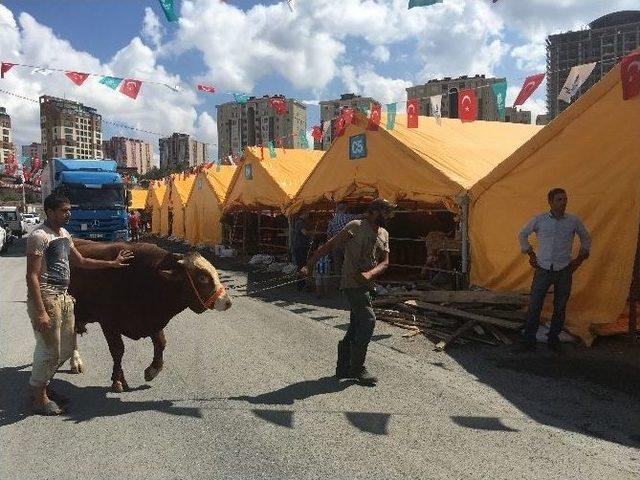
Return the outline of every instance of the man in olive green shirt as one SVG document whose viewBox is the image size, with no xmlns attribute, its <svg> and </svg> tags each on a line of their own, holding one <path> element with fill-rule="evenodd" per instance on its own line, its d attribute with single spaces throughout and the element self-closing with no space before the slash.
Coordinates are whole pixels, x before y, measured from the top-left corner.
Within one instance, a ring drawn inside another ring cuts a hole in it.
<svg viewBox="0 0 640 480">
<path fill-rule="evenodd" d="M 368 346 L 373 333 L 376 319 L 372 306 L 370 292 L 373 279 L 385 271 L 389 263 L 389 235 L 384 226 L 387 220 L 392 217 L 395 205 L 383 199 L 376 199 L 369 204 L 367 212 L 363 219 L 351 221 L 337 234 L 320 247 L 310 258 L 306 267 L 300 271 L 307 276 L 317 261 L 334 249 L 344 248 L 344 261 L 342 267 L 341 287 L 350 305 L 350 323 L 344 339 L 338 344 L 338 355 L 336 374 L 337 378 L 355 378 L 362 384 L 372 385 L 377 382 L 377 378 L 369 373 L 364 365 Z"/>
</svg>

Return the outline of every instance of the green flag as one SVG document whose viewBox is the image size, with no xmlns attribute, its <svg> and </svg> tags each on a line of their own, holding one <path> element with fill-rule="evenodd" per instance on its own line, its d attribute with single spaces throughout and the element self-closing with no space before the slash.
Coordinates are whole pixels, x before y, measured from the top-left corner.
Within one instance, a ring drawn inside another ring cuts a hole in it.
<svg viewBox="0 0 640 480">
<path fill-rule="evenodd" d="M 409 9 L 416 7 L 429 6 L 439 3 L 443 3 L 443 0 L 409 0 L 408 10 Z"/>
<path fill-rule="evenodd" d="M 492 86 L 492 90 L 494 97 L 497 110 L 498 116 L 500 120 L 504 120 L 505 116 L 507 85 L 506 81 L 501 83 L 493 84 Z"/>
<path fill-rule="evenodd" d="M 119 86 L 123 79 L 122 78 L 107 76 L 103 76 L 99 82 L 100 83 L 114 90 Z"/>
<path fill-rule="evenodd" d="M 309 149 L 309 145 L 305 130 L 301 129 L 299 133 L 299 136 L 301 148 L 305 149 Z"/>
<path fill-rule="evenodd" d="M 178 18 L 175 12 L 174 7 L 174 0 L 159 0 L 161 6 L 163 10 L 168 21 L 173 22 L 178 21 Z"/>
<path fill-rule="evenodd" d="M 393 130 L 395 125 L 396 111 L 396 103 L 386 104 L 387 110 L 387 121 L 386 126 L 387 130 Z"/>
<path fill-rule="evenodd" d="M 276 152 L 273 141 L 269 141 L 268 144 L 269 153 L 271 158 L 276 158 Z"/>
</svg>

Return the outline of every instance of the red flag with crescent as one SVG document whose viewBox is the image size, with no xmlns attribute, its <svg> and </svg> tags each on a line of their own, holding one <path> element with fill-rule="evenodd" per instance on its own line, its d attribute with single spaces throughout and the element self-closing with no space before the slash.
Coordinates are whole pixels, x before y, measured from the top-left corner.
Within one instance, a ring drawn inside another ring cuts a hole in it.
<svg viewBox="0 0 640 480">
<path fill-rule="evenodd" d="M 286 105 L 284 99 L 278 98 L 272 98 L 268 101 L 272 107 L 278 115 L 283 115 L 287 113 Z"/>
<path fill-rule="evenodd" d="M 322 130 L 320 126 L 314 126 L 313 125 L 311 134 L 313 139 L 318 142 L 322 140 Z"/>
<path fill-rule="evenodd" d="M 407 128 L 418 128 L 418 99 L 411 99 L 407 101 Z"/>
<path fill-rule="evenodd" d="M 527 77 L 524 82 L 521 90 L 514 103 L 514 107 L 516 106 L 523 105 L 530 96 L 532 95 L 542 82 L 546 74 L 542 73 Z"/>
<path fill-rule="evenodd" d="M 627 100 L 640 94 L 640 52 L 634 52 L 623 57 L 621 64 L 621 77 L 623 93 L 623 99 Z"/>
<path fill-rule="evenodd" d="M 215 87 L 207 85 L 202 84 L 198 84 L 197 86 L 197 90 L 200 91 L 208 93 L 215 93 Z"/>
<path fill-rule="evenodd" d="M 332 138 L 336 138 L 343 135 L 345 131 L 346 127 L 346 123 L 344 117 L 340 116 L 334 120 L 333 125 L 333 133 Z"/>
<path fill-rule="evenodd" d="M 123 94 L 133 99 L 136 99 L 141 88 L 142 82 L 138 80 L 125 78 L 122 82 L 119 91 Z"/>
<path fill-rule="evenodd" d="M 84 82 L 89 76 L 89 74 L 85 73 L 70 71 L 66 71 L 65 74 L 72 82 L 78 86 L 81 86 Z"/>
<path fill-rule="evenodd" d="M 466 90 L 461 90 L 458 95 L 458 111 L 459 117 L 462 122 L 469 122 L 477 120 L 477 100 L 475 91 L 471 89 Z"/>
<path fill-rule="evenodd" d="M 380 124 L 381 112 L 381 105 L 377 103 L 373 103 L 371 109 L 371 111 L 367 128 L 367 130 L 377 131 Z"/>
<path fill-rule="evenodd" d="M 354 110 L 351 108 L 346 107 L 342 109 L 341 114 L 344 119 L 346 124 L 354 124 L 355 122 Z"/>
</svg>

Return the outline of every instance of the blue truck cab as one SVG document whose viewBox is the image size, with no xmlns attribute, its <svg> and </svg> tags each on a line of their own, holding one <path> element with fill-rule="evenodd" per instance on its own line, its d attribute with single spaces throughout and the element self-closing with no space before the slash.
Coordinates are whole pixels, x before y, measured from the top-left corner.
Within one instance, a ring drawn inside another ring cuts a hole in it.
<svg viewBox="0 0 640 480">
<path fill-rule="evenodd" d="M 57 192 L 69 197 L 72 209 L 70 221 L 66 228 L 73 237 L 101 241 L 123 241 L 129 239 L 127 206 L 129 202 L 129 195 L 121 176 L 116 170 L 117 162 L 109 160 L 83 160 L 55 158 L 48 162 L 42 177 L 42 191 L 43 199 L 52 192 Z"/>
</svg>

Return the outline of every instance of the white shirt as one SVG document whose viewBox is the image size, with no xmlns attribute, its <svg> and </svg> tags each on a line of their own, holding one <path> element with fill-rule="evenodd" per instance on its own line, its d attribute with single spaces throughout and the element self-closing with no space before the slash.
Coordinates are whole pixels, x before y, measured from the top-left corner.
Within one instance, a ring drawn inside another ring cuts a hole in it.
<svg viewBox="0 0 640 480">
<path fill-rule="evenodd" d="M 587 229 L 578 217 L 566 213 L 562 218 L 556 218 L 549 212 L 536 216 L 526 225 L 522 229 L 518 235 L 521 251 L 526 254 L 531 248 L 528 239 L 532 232 L 536 233 L 538 244 L 537 260 L 540 267 L 547 270 L 559 271 L 568 266 L 572 259 L 572 248 L 575 234 L 580 238 L 581 248 L 579 252 L 583 255 L 589 255 L 591 240 Z"/>
</svg>

